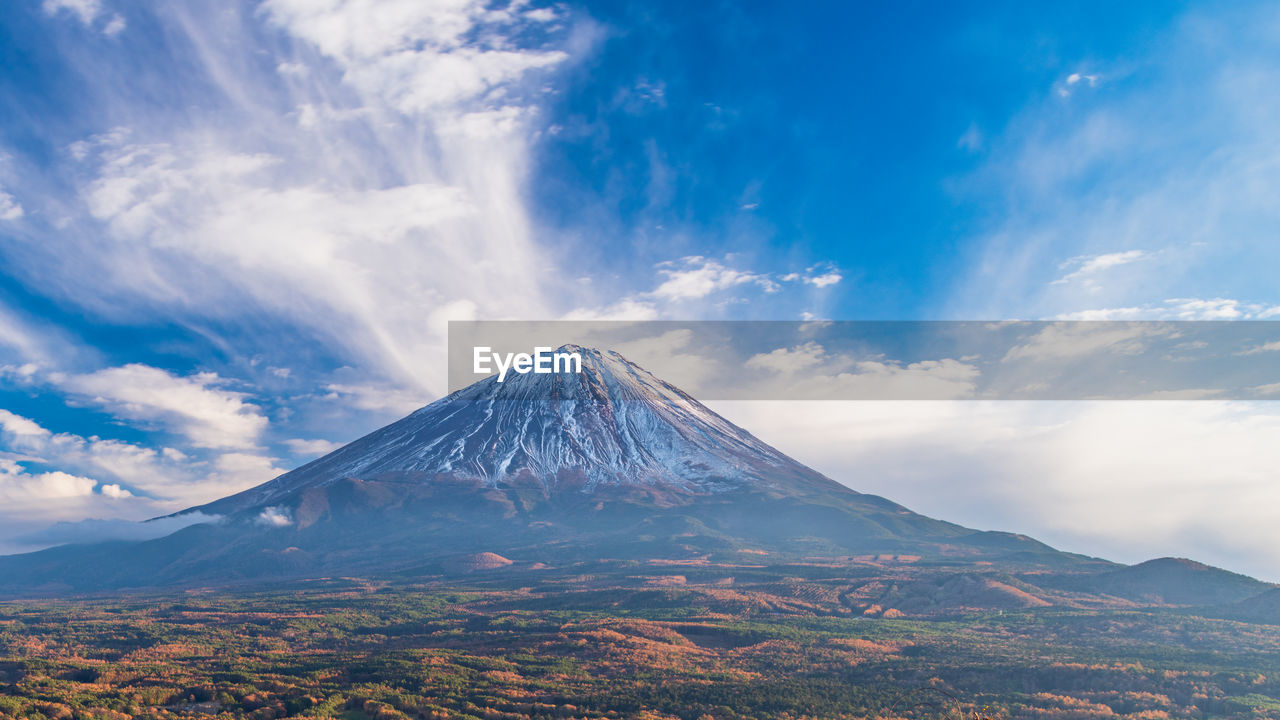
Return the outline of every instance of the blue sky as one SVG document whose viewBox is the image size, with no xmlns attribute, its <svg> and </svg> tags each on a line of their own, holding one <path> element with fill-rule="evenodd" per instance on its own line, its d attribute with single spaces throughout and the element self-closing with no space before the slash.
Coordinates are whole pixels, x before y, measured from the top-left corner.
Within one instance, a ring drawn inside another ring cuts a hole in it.
<svg viewBox="0 0 1280 720">
<path fill-rule="evenodd" d="M 1280 178 L 1280 12 L 1262 3 L 871 4 L 657 3 L 565 4 L 382 0 L 127 3 L 116 0 L 21 0 L 0 6 L 0 510 L 0 547 L 55 520 L 154 517 L 260 482 L 435 398 L 445 389 L 444 329 L 448 319 L 666 318 L 693 319 L 1264 319 L 1276 317 Z M 1058 472 L 1042 494 L 1009 492 L 1031 460 L 990 452 L 968 464 L 972 507 L 946 499 L 959 457 L 983 442 L 922 419 L 902 423 L 902 448 L 923 428 L 949 443 L 934 472 L 895 473 L 895 455 L 828 452 L 850 442 L 839 434 L 788 435 L 787 412 L 733 409 L 746 426 L 852 484 L 960 522 L 1018 530 L 1122 560 L 1175 550 L 1263 574 L 1279 559 L 1262 548 L 1280 545 L 1248 510 L 1263 494 L 1261 436 L 1273 427 L 1270 407 L 1198 406 L 1155 437 L 1223 437 L 1191 458 L 1237 457 L 1226 483 L 1253 483 L 1214 525 L 1190 521 L 1199 499 L 1164 508 L 1129 535 L 1092 522 L 1084 493 L 1079 517 L 1053 517 L 1085 469 Z M 1115 420 L 1078 405 L 1037 426 L 1059 439 L 1039 455 L 1111 456 L 1090 446 Z M 1126 470 L 1128 496 L 1097 500 L 1125 511 L 1161 495 L 1157 479 L 1189 461 Z M 1025 408 L 993 411 L 948 425 L 999 433 L 1028 425 Z M 1195 487 L 1208 492 L 1221 461 Z"/>
</svg>

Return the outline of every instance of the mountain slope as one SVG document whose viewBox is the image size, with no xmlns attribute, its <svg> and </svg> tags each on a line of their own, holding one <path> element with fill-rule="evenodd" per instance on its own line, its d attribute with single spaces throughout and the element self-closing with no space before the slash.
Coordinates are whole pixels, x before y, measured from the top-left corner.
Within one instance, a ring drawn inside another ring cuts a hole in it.
<svg viewBox="0 0 1280 720">
<path fill-rule="evenodd" d="M 1069 589 L 1113 596 L 1143 604 L 1203 606 L 1237 603 L 1270 590 L 1273 586 L 1250 577 L 1182 558 L 1165 557 L 1152 560 L 1108 572 L 1071 578 L 1066 584 Z"/>
</svg>

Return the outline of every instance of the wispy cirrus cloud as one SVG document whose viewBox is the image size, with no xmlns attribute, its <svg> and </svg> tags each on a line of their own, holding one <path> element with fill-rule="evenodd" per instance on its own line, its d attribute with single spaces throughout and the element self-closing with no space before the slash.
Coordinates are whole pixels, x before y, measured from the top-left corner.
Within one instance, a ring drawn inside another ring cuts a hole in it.
<svg viewBox="0 0 1280 720">
<path fill-rule="evenodd" d="M 1149 320 L 1262 320 L 1280 317 L 1280 305 L 1241 301 L 1229 298 L 1171 298 L 1158 303 L 1151 303 L 1140 306 L 1087 309 L 1064 313 L 1053 319 L 1089 321 Z"/>
<path fill-rule="evenodd" d="M 995 219 L 974 241 L 970 269 L 956 285 L 955 307 L 968 316 L 1063 317 L 1097 308 L 1115 308 L 1110 317 L 1129 317 L 1155 308 L 1162 316 L 1166 298 L 1185 298 L 1184 317 L 1246 317 L 1243 305 L 1279 303 L 1271 288 L 1259 283 L 1252 268 L 1280 261 L 1268 230 L 1279 221 L 1271 189 L 1280 183 L 1280 151 L 1271 129 L 1280 114 L 1280 103 L 1260 99 L 1260 89 L 1278 80 L 1270 52 L 1277 38 L 1275 8 L 1259 4 L 1220 14 L 1203 7 L 1186 12 L 1137 53 L 1109 60 L 1095 57 L 1097 70 L 1073 70 L 1057 85 L 1072 101 L 1050 96 L 1028 105 L 999 132 L 987 128 L 984 164 L 956 187 L 967 200 L 996 203 Z M 1196 298 L 1220 298 L 1226 286 L 1241 298 L 1238 316 L 1230 307 L 1190 307 Z M 1214 62 L 1188 65 L 1184 58 L 1212 56 Z"/>
<path fill-rule="evenodd" d="M 285 440 L 284 443 L 296 454 L 305 456 L 324 455 L 340 448 L 342 444 L 327 440 L 321 439 L 308 439 L 295 438 Z"/>
<path fill-rule="evenodd" d="M 45 363 L 60 349 L 58 333 L 54 330 L 39 326 L 0 303 L 0 360 L 8 360 L 16 367 L 33 363 Z"/>
<path fill-rule="evenodd" d="M 43 11 L 49 15 L 57 15 L 61 13 L 66 13 L 76 18 L 85 26 L 93 26 L 99 18 L 106 16 L 106 21 L 101 24 L 100 30 L 104 35 L 113 36 L 126 29 L 126 21 L 119 13 L 107 13 L 102 0 L 44 0 L 42 4 Z"/>
<path fill-rule="evenodd" d="M 161 329 L 162 356 L 185 353 L 199 372 L 133 359 L 140 348 L 95 348 L 46 317 L 33 319 L 0 303 L 0 371 L 7 383 L 40 392 L 46 402 L 93 409 L 106 416 L 102 436 L 50 431 L 9 418 L 3 446 L 28 457 L 13 470 L 29 485 L 45 472 L 85 478 L 79 486 L 56 474 L 42 479 L 51 488 L 91 488 L 87 502 L 124 516 L 178 509 L 263 482 L 283 470 L 269 448 L 306 456 L 332 447 L 323 437 L 418 407 L 442 391 L 445 330 L 447 319 L 552 312 L 544 277 L 552 258 L 535 238 L 524 188 L 548 78 L 592 41 L 566 9 L 466 0 L 435 2 L 344 0 L 320 4 L 285 0 L 129 6 L 127 18 L 106 0 L 47 0 L 35 10 L 53 25 L 51 54 L 60 64 L 44 94 L 70 120 L 53 125 L 18 116 L 5 126 L 43 148 L 38 157 L 0 146 L 0 221 L 13 240 L 0 248 L 7 275 L 48 303 L 93 323 Z M 146 446 L 107 438 L 119 424 L 149 434 L 155 442 Z M 115 42 L 135 26 L 163 30 Z"/>
<path fill-rule="evenodd" d="M 715 292 L 746 284 L 752 284 L 767 292 L 776 292 L 778 286 L 766 275 L 744 271 L 728 267 L 716 261 L 698 256 L 690 256 L 675 262 L 664 262 L 659 265 L 658 272 L 666 279 L 651 292 L 655 298 L 672 301 L 702 299 Z"/>
<path fill-rule="evenodd" d="M 46 138 L 63 147 L 63 161 L 39 169 L 23 202 L 25 242 L 9 247 L 4 257 L 15 274 L 85 311 L 123 322 L 169 322 L 206 331 L 210 324 L 248 315 L 260 318 L 255 335 L 224 333 L 216 339 L 247 355 L 271 351 L 269 326 L 304 328 L 332 354 L 389 386 L 437 392 L 443 387 L 437 364 L 423 359 L 442 355 L 444 320 L 456 313 L 501 316 L 549 307 L 537 267 L 547 262 L 532 230 L 522 189 L 546 74 L 571 60 L 572 18 L 556 9 L 471 1 L 414 3 L 355 0 L 321 4 L 274 0 L 209 8 L 181 5 L 149 8 L 150 21 L 170 30 L 189 67 L 170 107 L 133 95 L 132 87 L 79 99 L 76 112 L 114 119 L 90 135 Z M 145 44 L 111 50 L 63 48 L 68 70 L 94 86 L 112 87 L 115 70 L 149 51 Z M 109 11 L 100 2 L 50 0 L 53 19 L 101 22 Z M 198 90 L 207 112 L 188 114 L 179 97 Z M 136 86 L 173 83 L 171 76 L 143 69 Z M 74 187 L 78 201 L 41 191 Z M 273 61 L 262 63 L 252 47 L 260 47 Z M 37 242 L 57 230 L 58 244 Z"/>
<path fill-rule="evenodd" d="M 1147 252 L 1139 250 L 1129 250 L 1120 252 L 1106 253 L 1098 255 L 1073 258 L 1059 266 L 1063 269 L 1072 268 L 1071 272 L 1054 281 L 1053 284 L 1063 284 L 1075 281 L 1081 281 L 1092 284 L 1096 283 L 1095 276 L 1115 267 L 1139 261 L 1149 256 Z"/>
<path fill-rule="evenodd" d="M 801 281 L 820 289 L 835 285 L 843 280 L 843 274 L 831 264 L 820 264 L 809 268 L 803 273 L 788 273 L 779 277 L 783 281 L 788 282 Z"/>
<path fill-rule="evenodd" d="M 554 21 L 558 14 L 551 8 L 527 9 L 516 3 L 495 6 L 469 0 L 438 0 L 431 2 L 376 3 L 369 0 L 345 0 L 321 5 L 303 0 L 266 0 L 261 9 L 274 25 L 308 42 L 343 69 L 343 81 L 373 103 L 386 104 L 408 115 L 471 103 L 504 86 L 522 79 L 528 71 L 558 65 L 569 57 L 563 50 L 522 48 L 508 37 L 525 27 Z"/>
<path fill-rule="evenodd" d="M 88 402 L 98 404 L 120 417 L 136 420 L 157 422 L 173 432 L 183 435 L 192 446 L 208 448 L 255 448 L 268 422 L 255 405 L 246 401 L 246 394 L 219 387 L 227 382 L 213 373 L 200 373 L 184 378 L 162 369 L 139 364 L 131 364 L 86 374 L 65 376 L 57 372 L 51 379 L 57 386 Z"/>
<path fill-rule="evenodd" d="M 975 393 L 980 370 L 972 364 L 953 358 L 947 358 L 902 362 L 888 358 L 830 351 L 819 343 L 811 341 L 794 346 L 777 348 L 767 353 L 756 354 L 745 361 L 744 368 L 765 373 L 761 391 L 773 397 L 803 400 L 818 400 L 836 397 L 856 397 L 865 399 L 940 398 L 967 399 Z"/>
<path fill-rule="evenodd" d="M 1094 88 L 1098 86 L 1099 80 L 1099 75 L 1080 72 L 1072 72 L 1065 77 L 1056 87 L 1056 91 L 1059 96 L 1065 98 L 1069 97 L 1077 90 L 1083 88 Z"/>
<path fill-rule="evenodd" d="M 20 203 L 10 194 L 2 189 L 0 189 L 0 220 L 10 221 L 20 219 L 25 213 L 24 209 Z"/>
<path fill-rule="evenodd" d="M 197 512 L 140 522 L 114 519 L 89 519 L 72 522 L 60 522 L 16 538 L 18 542 L 29 544 L 34 548 L 72 543 L 88 543 L 112 540 L 141 541 L 163 537 L 191 525 L 216 522 L 221 518 Z"/>
<path fill-rule="evenodd" d="M 102 10 L 101 0 L 44 0 L 42 7 L 45 13 L 52 15 L 65 11 L 75 16 L 84 24 L 89 24 L 97 17 Z"/>
<path fill-rule="evenodd" d="M 844 277 L 835 266 L 825 263 L 810 267 L 804 272 L 779 273 L 755 271 L 735 266 L 730 258 L 718 259 L 695 255 L 657 263 L 654 268 L 658 283 L 649 290 L 632 293 L 620 299 L 614 299 L 602 306 L 576 308 L 562 317 L 569 320 L 649 320 L 686 311 L 691 307 L 721 307 L 734 303 L 749 303 L 751 296 L 777 296 L 791 286 L 808 285 L 819 291 L 838 284 Z"/>
<path fill-rule="evenodd" d="M 1150 340 L 1178 335 L 1177 328 L 1168 324 L 1132 323 L 1094 325 L 1090 323 L 1054 323 L 1047 326 L 1027 342 L 1010 348 L 1002 359 L 1006 362 L 1022 360 L 1039 361 L 1058 358 L 1096 357 L 1108 353 L 1127 355 L 1136 355 L 1148 350 Z"/>
<path fill-rule="evenodd" d="M 1240 352 L 1239 355 L 1253 355 L 1272 352 L 1280 352 L 1280 341 L 1273 341 L 1258 345 Z"/>
</svg>

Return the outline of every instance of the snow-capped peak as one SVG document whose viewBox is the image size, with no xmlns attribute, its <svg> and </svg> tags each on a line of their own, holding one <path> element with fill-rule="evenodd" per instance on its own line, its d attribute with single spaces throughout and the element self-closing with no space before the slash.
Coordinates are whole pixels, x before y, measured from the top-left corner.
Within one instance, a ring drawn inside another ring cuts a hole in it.
<svg viewBox="0 0 1280 720">
<path fill-rule="evenodd" d="M 429 482 L 441 476 L 477 480 L 488 486 L 536 483 L 548 492 L 569 489 L 587 492 L 601 486 L 626 484 L 656 486 L 693 493 L 709 493 L 748 486 L 770 487 L 780 477 L 811 476 L 817 482 L 831 482 L 753 437 L 685 393 L 614 352 L 566 345 L 556 351 L 581 353 L 581 372 L 508 375 L 504 383 L 492 376 L 441 399 L 330 454 L 241 495 L 255 505 L 304 489 L 348 478 L 371 479 L 393 475 Z"/>
</svg>

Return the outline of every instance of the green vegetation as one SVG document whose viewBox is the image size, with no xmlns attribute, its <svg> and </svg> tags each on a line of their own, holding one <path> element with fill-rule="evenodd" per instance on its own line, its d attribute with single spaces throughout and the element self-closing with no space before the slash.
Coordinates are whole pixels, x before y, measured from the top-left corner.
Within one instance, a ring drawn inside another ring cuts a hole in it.
<svg viewBox="0 0 1280 720">
<path fill-rule="evenodd" d="M 865 617 L 831 592 L 800 588 L 801 580 L 768 578 L 753 587 L 714 581 L 655 587 L 652 579 L 512 571 L 476 574 L 466 583 L 380 583 L 352 580 L 317 581 L 264 592 L 207 591 L 70 600 L 0 602 L 0 718 L 53 720 L 202 717 L 266 719 L 301 717 L 388 720 L 407 718 L 678 718 L 682 720 L 886 717 L 895 700 L 916 687 L 935 687 L 959 698 L 965 713 L 1004 718 L 1272 718 L 1280 715 L 1280 628 L 1163 610 L 1043 608 L 934 617 Z M 943 717 L 937 702 L 898 705 L 894 718 Z"/>
</svg>

